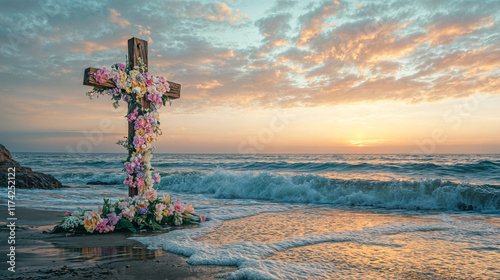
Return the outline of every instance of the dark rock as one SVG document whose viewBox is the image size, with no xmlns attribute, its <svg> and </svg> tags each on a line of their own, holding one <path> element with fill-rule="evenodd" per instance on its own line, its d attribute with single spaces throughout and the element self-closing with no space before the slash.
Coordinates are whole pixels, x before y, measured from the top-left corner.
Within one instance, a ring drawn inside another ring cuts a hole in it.
<svg viewBox="0 0 500 280">
<path fill-rule="evenodd" d="M 33 172 L 31 168 L 22 166 L 17 162 L 13 159 L 9 151 L 0 143 L 0 186 L 4 187 L 8 185 L 9 175 L 8 177 L 9 168 L 15 168 L 15 188 L 29 188 L 50 189 L 54 189 L 62 187 L 62 183 L 50 175 L 37 172 Z"/>
<path fill-rule="evenodd" d="M 118 183 L 108 182 L 104 182 L 97 180 L 99 181 L 93 181 L 85 183 L 88 185 L 115 185 Z"/>
</svg>

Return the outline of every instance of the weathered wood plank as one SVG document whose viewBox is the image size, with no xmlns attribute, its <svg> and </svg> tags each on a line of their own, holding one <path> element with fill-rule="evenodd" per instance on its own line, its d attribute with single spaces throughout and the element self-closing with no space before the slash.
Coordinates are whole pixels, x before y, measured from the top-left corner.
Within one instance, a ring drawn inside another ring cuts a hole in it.
<svg viewBox="0 0 500 280">
<path fill-rule="evenodd" d="M 87 68 L 84 73 L 84 77 L 83 84 L 86 85 L 95 87 L 100 88 L 112 88 L 116 87 L 115 83 L 110 79 L 108 80 L 104 83 L 98 83 L 94 78 L 94 73 L 95 73 L 100 69 L 96 68 Z M 177 83 L 168 81 L 168 82 L 170 86 L 170 92 L 164 93 L 172 99 L 176 99 L 180 98 L 180 95 L 181 85 Z"/>
<path fill-rule="evenodd" d="M 146 66 L 146 73 L 148 70 L 148 42 L 145 40 L 140 39 L 135 37 L 134 37 L 128 40 L 128 56 L 129 64 L 133 66 L 138 66 L 138 59 L 141 58 Z"/>
</svg>

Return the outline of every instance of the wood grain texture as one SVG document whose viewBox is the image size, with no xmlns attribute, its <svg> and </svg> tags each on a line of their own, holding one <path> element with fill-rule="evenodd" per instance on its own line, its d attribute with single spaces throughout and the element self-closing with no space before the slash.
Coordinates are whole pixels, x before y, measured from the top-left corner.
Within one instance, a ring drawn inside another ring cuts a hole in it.
<svg viewBox="0 0 500 280">
<path fill-rule="evenodd" d="M 129 64 L 133 66 L 138 66 L 138 59 L 141 57 L 146 66 L 146 73 L 148 70 L 148 42 L 144 40 L 134 37 L 128 40 L 128 56 Z"/>
<path fill-rule="evenodd" d="M 142 58 L 143 62 L 146 66 L 146 71 L 148 71 L 148 50 L 147 45 L 148 47 L 147 41 L 143 40 L 134 37 L 128 40 L 128 56 L 129 64 L 133 66 L 139 66 L 138 59 Z M 135 130 L 133 122 L 129 122 L 129 129 L 128 133 L 130 141 L 129 144 L 133 145 L 133 138 L 135 135 Z M 151 107 L 151 102 L 146 100 L 143 96 L 141 99 L 141 104 L 143 108 L 148 109 Z M 132 197 L 138 194 L 138 189 L 136 188 L 129 187 L 129 197 Z M 129 103 L 129 108 L 133 110 L 135 107 L 134 103 Z M 129 156 L 135 151 L 129 149 Z"/>
</svg>

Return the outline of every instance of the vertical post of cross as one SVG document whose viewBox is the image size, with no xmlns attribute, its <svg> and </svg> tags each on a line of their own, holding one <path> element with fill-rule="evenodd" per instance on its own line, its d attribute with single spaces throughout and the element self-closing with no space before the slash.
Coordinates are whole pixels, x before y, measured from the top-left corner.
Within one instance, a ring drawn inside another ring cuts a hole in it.
<svg viewBox="0 0 500 280">
<path fill-rule="evenodd" d="M 139 65 L 138 60 L 140 57 L 146 66 L 146 73 L 148 70 L 148 42 L 134 37 L 128 40 L 128 63 L 133 67 Z M 134 148 L 133 142 L 133 138 L 135 134 L 134 122 L 129 122 L 128 127 L 129 146 Z M 151 102 L 146 100 L 145 101 L 145 97 L 141 97 L 141 103 L 143 108 L 148 109 L 151 107 Z M 138 188 L 129 187 L 129 197 L 132 197 L 138 194 Z M 129 112 L 133 111 L 136 106 L 134 102 L 129 102 Z M 134 152 L 133 148 L 129 150 L 129 156 Z"/>
</svg>

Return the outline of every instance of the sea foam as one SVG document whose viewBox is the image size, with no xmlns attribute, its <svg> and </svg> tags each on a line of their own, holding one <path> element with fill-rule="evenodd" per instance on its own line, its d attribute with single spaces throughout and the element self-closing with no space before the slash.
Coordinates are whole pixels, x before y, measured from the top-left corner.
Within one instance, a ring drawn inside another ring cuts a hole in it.
<svg viewBox="0 0 500 280">
<path fill-rule="evenodd" d="M 475 246 L 493 248 L 498 248 L 497 238 L 500 234 L 500 228 L 481 221 L 470 222 L 456 220 L 445 214 L 428 217 L 442 221 L 421 223 L 413 222 L 398 222 L 386 223 L 358 230 L 348 230 L 298 236 L 270 243 L 263 243 L 252 241 L 241 241 L 219 246 L 203 242 L 195 241 L 195 239 L 214 230 L 221 225 L 225 220 L 234 219 L 271 211 L 287 211 L 287 207 L 262 205 L 251 207 L 225 207 L 209 210 L 207 215 L 213 219 L 206 223 L 202 223 L 199 228 L 172 231 L 161 235 L 132 238 L 147 245 L 150 249 L 161 248 L 167 251 L 189 257 L 188 262 L 193 265 L 204 265 L 237 266 L 239 270 L 219 276 L 228 279 L 327 279 L 342 277 L 367 277 L 371 272 L 355 267 L 349 269 L 326 263 L 288 262 L 265 259 L 274 254 L 296 248 L 318 244 L 333 243 L 354 243 L 388 248 L 404 246 L 394 241 L 392 237 L 401 234 L 408 234 L 428 240 L 450 240 L 457 243 L 468 243 L 471 247 Z"/>
</svg>

